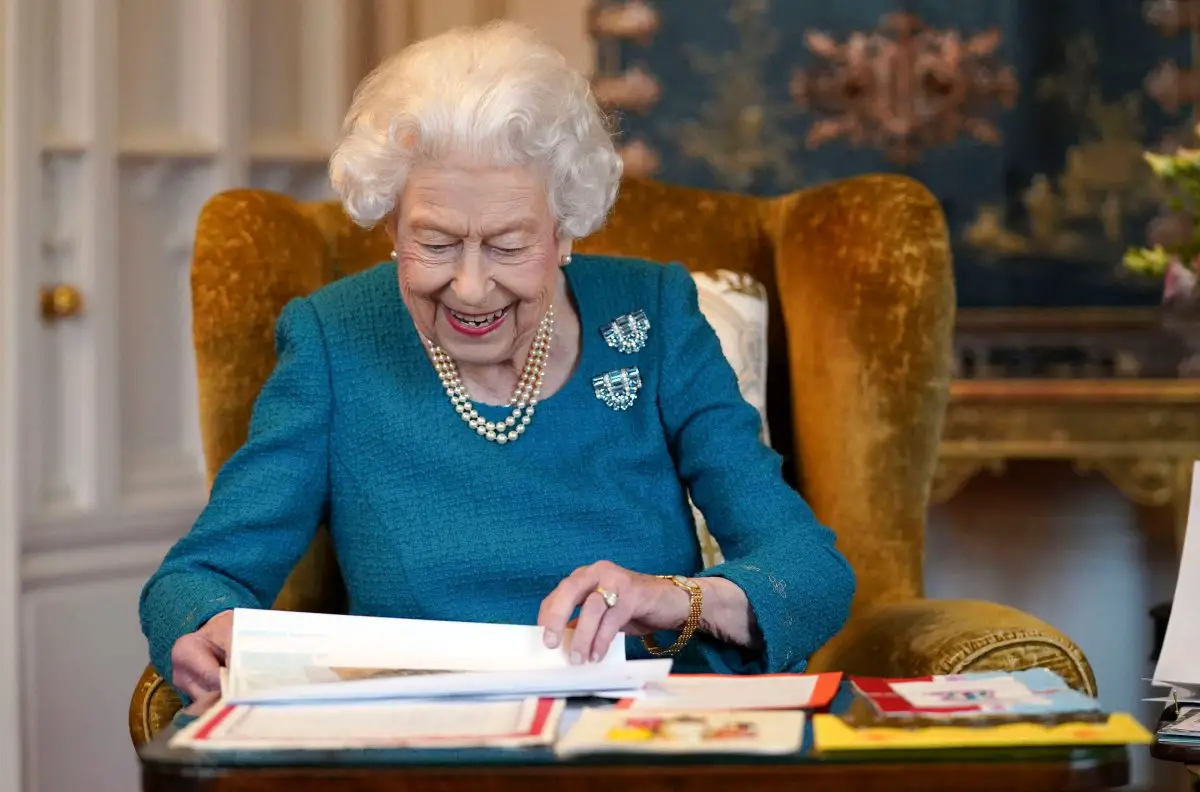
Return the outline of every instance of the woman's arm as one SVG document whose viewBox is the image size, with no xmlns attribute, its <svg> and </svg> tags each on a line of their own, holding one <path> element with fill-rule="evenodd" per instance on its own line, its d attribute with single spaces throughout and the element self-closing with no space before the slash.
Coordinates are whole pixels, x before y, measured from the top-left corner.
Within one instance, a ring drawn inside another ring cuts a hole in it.
<svg viewBox="0 0 1200 792">
<path fill-rule="evenodd" d="M 855 578 L 846 560 L 836 548 L 834 533 L 818 523 L 809 506 L 782 478 L 780 457 L 760 440 L 760 414 L 742 398 L 735 375 L 721 349 L 719 339 L 699 309 L 697 291 L 689 272 L 678 264 L 663 267 L 657 336 L 663 359 L 658 405 L 679 474 L 728 560 L 701 573 L 707 638 L 702 638 L 692 651 L 701 651 L 710 666 L 742 673 L 803 670 L 809 656 L 844 625 L 855 588 Z"/>
<path fill-rule="evenodd" d="M 311 542 L 326 507 L 328 492 L 328 445 L 331 402 L 329 372 L 323 336 L 315 310 L 306 299 L 297 299 L 285 306 L 276 328 L 277 364 L 255 403 L 247 442 L 222 466 L 213 484 L 209 502 L 188 534 L 175 544 L 141 592 L 140 617 L 153 665 L 166 680 L 172 680 L 171 649 L 179 637 L 194 632 L 216 614 L 234 608 L 269 608 L 291 571 Z"/>
</svg>

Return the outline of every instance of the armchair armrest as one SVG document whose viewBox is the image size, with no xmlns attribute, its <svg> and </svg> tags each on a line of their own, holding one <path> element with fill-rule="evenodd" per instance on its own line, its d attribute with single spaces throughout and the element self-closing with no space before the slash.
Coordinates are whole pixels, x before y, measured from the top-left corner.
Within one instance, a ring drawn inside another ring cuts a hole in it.
<svg viewBox="0 0 1200 792">
<path fill-rule="evenodd" d="M 1056 672 L 1072 687 L 1094 697 L 1097 691 L 1094 674 L 1083 652 L 1070 639 L 1041 620 L 1011 607 L 983 601 L 922 599 L 875 607 L 852 617 L 844 629 L 813 656 L 809 671 L 838 671 L 859 676 L 908 677 L 986 671 L 1012 671 L 1044 666 Z"/>
<path fill-rule="evenodd" d="M 152 740 L 154 736 L 166 726 L 170 724 L 176 713 L 182 707 L 182 702 L 172 687 L 166 683 L 153 667 L 148 665 L 138 681 L 131 699 L 128 716 L 128 722 L 131 738 L 135 749 Z"/>
</svg>

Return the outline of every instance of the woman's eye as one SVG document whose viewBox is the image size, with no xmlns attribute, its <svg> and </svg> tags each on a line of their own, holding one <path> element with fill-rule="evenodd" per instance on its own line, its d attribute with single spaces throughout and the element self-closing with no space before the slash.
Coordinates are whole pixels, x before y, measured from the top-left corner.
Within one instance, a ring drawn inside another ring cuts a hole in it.
<svg viewBox="0 0 1200 792">
<path fill-rule="evenodd" d="M 522 252 L 525 248 L 521 247 L 511 248 L 492 246 L 492 250 L 498 254 L 503 255 L 514 255 Z"/>
<path fill-rule="evenodd" d="M 429 252 L 434 253 L 444 253 L 454 248 L 455 244 L 426 244 L 422 243 L 422 247 Z"/>
</svg>

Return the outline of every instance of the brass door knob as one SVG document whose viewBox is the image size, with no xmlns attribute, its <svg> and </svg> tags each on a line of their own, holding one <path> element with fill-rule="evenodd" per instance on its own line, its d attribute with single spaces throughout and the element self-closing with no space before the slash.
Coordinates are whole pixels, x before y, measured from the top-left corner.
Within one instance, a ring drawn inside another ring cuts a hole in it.
<svg viewBox="0 0 1200 792">
<path fill-rule="evenodd" d="M 43 287 L 40 292 L 40 305 L 43 318 L 47 321 L 53 321 L 75 317 L 83 313 L 84 307 L 84 298 L 78 289 L 68 284 L 55 284 L 57 285 Z"/>
</svg>

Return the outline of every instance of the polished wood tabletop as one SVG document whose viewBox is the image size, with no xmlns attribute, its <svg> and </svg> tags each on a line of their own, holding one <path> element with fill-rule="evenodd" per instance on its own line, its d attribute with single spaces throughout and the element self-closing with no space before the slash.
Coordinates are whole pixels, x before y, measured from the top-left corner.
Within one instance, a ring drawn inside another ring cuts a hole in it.
<svg viewBox="0 0 1200 792">
<path fill-rule="evenodd" d="M 417 763 L 348 763 L 336 751 L 314 755 L 306 765 L 255 766 L 248 764 L 232 765 L 152 743 L 142 750 L 143 792 L 380 792 L 398 790 L 413 792 L 515 792 L 541 788 L 585 792 L 697 792 L 703 790 L 735 790 L 739 792 L 850 792 L 1096 792 L 1124 786 L 1129 781 L 1128 752 L 1123 748 L 1091 749 L 1052 754 L 1015 751 L 957 759 L 897 757 L 888 760 L 844 761 L 750 758 L 746 759 L 658 758 L 524 762 L 511 756 L 495 762 L 424 761 Z"/>
</svg>

